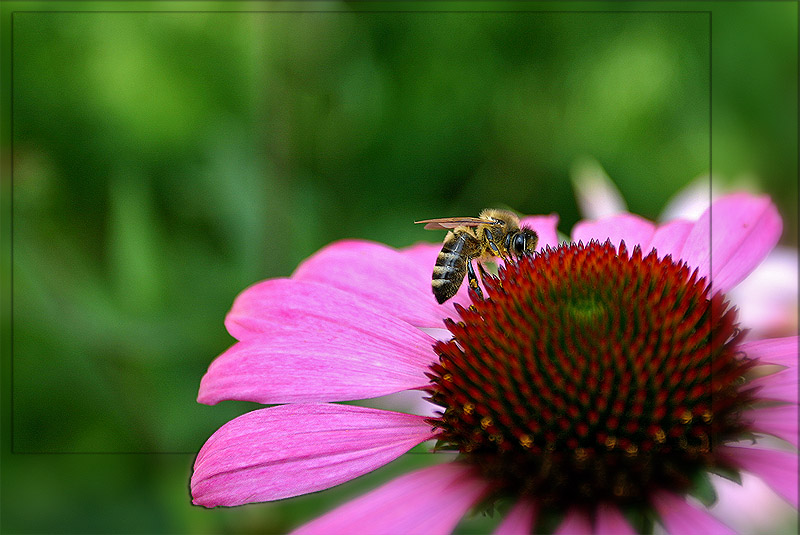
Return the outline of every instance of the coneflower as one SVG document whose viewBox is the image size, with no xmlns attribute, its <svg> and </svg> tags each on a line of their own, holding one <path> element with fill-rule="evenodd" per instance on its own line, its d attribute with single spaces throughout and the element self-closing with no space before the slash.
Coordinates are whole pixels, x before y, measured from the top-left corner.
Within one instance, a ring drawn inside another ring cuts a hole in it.
<svg viewBox="0 0 800 535">
<path fill-rule="evenodd" d="M 211 365 L 201 384 L 199 402 L 213 404 L 228 398 L 283 405 L 253 411 L 229 422 L 211 436 L 198 455 L 192 480 L 193 503 L 210 507 L 274 500 L 325 489 L 378 468 L 424 441 L 436 439 L 436 449 L 457 452 L 456 459 L 405 475 L 299 528 L 297 533 L 449 533 L 469 509 L 508 510 L 496 533 L 647 533 L 658 523 L 671 533 L 718 533 L 731 531 L 702 507 L 714 502 L 713 476 L 739 481 L 742 473 L 756 474 L 797 507 L 797 453 L 774 447 L 775 436 L 797 448 L 797 337 L 752 341 L 724 295 L 758 265 L 779 239 L 782 223 L 769 199 L 738 194 L 719 199 L 698 221 L 674 221 L 658 226 L 631 214 L 576 225 L 570 243 L 557 244 L 554 217 L 523 218 L 522 223 L 538 231 L 543 249 L 534 256 L 501 266 L 498 275 L 484 278 L 484 299 L 461 291 L 452 304 L 437 305 L 430 291 L 430 275 L 438 246 L 421 244 L 402 251 L 367 242 L 347 241 L 330 245 L 303 263 L 291 279 L 265 280 L 239 295 L 225 325 L 238 342 Z M 423 391 L 439 412 L 425 416 L 331 403 L 368 398 L 411 389 Z"/>
</svg>

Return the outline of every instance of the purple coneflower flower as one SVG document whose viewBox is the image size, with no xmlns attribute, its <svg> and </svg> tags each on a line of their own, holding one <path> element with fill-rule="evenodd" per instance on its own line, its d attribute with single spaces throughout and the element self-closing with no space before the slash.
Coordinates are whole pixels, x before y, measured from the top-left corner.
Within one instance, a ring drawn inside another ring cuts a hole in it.
<svg viewBox="0 0 800 535">
<path fill-rule="evenodd" d="M 328 246 L 303 262 L 291 278 L 262 281 L 241 293 L 226 320 L 226 328 L 239 341 L 212 363 L 201 384 L 198 401 L 212 405 L 227 398 L 282 405 L 253 411 L 224 424 L 198 453 L 191 484 L 193 503 L 209 507 L 275 500 L 329 488 L 381 467 L 423 441 L 436 439 L 437 450 L 458 452 L 456 459 L 406 474 L 301 527 L 296 533 L 449 533 L 469 510 L 477 507 L 507 510 L 495 533 L 631 533 L 651 529 L 656 522 L 670 533 L 726 533 L 732 531 L 704 508 L 714 502 L 713 478 L 720 476 L 738 482 L 744 473 L 757 476 L 797 508 L 797 337 L 751 341 L 725 296 L 763 260 L 781 236 L 781 220 L 769 199 L 736 193 L 717 200 L 697 221 L 674 220 L 659 226 L 630 213 L 575 225 L 571 243 L 558 244 L 555 216 L 523 218 L 540 236 L 541 253 L 501 267 L 497 277 L 484 279 L 484 301 L 467 294 L 466 284 L 453 300 L 438 306 L 429 285 L 439 245 L 421 244 L 402 250 L 362 241 L 343 241 Z M 407 390 L 423 390 L 439 412 L 424 416 L 332 403 L 376 397 Z"/>
<path fill-rule="evenodd" d="M 752 273 L 726 295 L 733 305 L 747 304 L 738 310 L 738 321 L 748 327 L 750 338 L 769 338 L 786 336 L 797 332 L 798 320 L 798 252 L 796 248 L 778 246 L 773 249 Z M 627 212 L 627 207 L 622 195 L 613 182 L 605 173 L 599 163 L 589 160 L 576 167 L 573 176 L 573 183 L 580 211 L 587 219 L 599 219 Z M 674 195 L 667 203 L 659 218 L 659 222 L 680 219 L 695 221 L 707 210 L 710 196 L 713 201 L 725 194 L 724 187 L 712 189 L 712 182 L 708 175 L 699 177 Z M 715 181 L 713 185 L 717 186 L 723 181 Z"/>
</svg>

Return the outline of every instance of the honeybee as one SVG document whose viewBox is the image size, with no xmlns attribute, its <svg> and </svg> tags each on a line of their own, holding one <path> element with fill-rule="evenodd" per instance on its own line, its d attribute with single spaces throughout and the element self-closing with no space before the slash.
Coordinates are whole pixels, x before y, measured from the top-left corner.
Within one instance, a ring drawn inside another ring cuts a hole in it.
<svg viewBox="0 0 800 535">
<path fill-rule="evenodd" d="M 433 294 L 440 305 L 456 294 L 466 274 L 471 288 L 482 298 L 482 294 L 472 264 L 472 260 L 481 260 L 493 257 L 509 258 L 533 254 L 538 242 L 538 234 L 530 228 L 520 226 L 518 216 L 508 210 L 484 209 L 478 217 L 457 217 L 422 220 L 414 222 L 418 224 L 425 223 L 425 229 L 449 229 L 433 269 L 432 282 Z"/>
</svg>

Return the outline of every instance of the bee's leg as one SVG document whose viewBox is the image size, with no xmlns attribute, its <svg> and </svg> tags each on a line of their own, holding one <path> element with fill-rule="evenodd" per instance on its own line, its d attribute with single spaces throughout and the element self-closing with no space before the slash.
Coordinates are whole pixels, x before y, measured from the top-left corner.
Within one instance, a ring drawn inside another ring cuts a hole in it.
<svg viewBox="0 0 800 535">
<path fill-rule="evenodd" d="M 501 256 L 500 248 L 499 248 L 494 235 L 491 231 L 487 229 L 483 229 L 482 233 L 483 241 L 491 252 L 496 258 Z"/>
<path fill-rule="evenodd" d="M 478 262 L 478 269 L 480 276 L 481 282 L 484 282 L 491 277 L 484 267 L 482 263 Z"/>
<path fill-rule="evenodd" d="M 487 240 L 488 245 L 492 252 L 495 257 L 502 257 L 501 252 L 490 232 L 485 235 L 488 239 Z"/>
<path fill-rule="evenodd" d="M 502 252 L 498 244 L 495 240 L 495 236 L 490 232 L 486 232 L 485 235 L 488 246 L 492 253 L 496 257 L 501 258 L 506 261 L 510 261 L 510 254 L 508 251 Z"/>
<path fill-rule="evenodd" d="M 478 282 L 471 260 L 467 260 L 467 268 L 468 282 L 470 289 L 474 290 L 480 300 L 484 300 L 483 294 Z M 482 266 L 479 268 L 482 270 Z"/>
<path fill-rule="evenodd" d="M 478 264 L 478 268 L 481 281 L 485 289 L 491 293 L 497 289 L 502 288 L 502 283 L 499 277 L 495 277 L 489 274 L 486 270 L 483 264 L 479 262 Z"/>
</svg>

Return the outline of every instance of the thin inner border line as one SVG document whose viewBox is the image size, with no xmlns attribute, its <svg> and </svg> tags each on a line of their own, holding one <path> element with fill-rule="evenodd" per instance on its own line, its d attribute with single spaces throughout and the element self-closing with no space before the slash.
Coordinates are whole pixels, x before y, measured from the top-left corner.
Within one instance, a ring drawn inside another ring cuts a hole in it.
<svg viewBox="0 0 800 535">
<path fill-rule="evenodd" d="M 711 185 L 713 180 L 712 165 L 712 110 L 713 106 L 712 87 L 712 12 L 708 10 L 557 10 L 550 11 L 544 10 L 355 10 L 246 10 L 238 11 L 180 10 L 160 11 L 156 10 L 144 11 L 124 11 L 102 10 L 95 11 L 63 10 L 15 10 L 10 12 L 10 76 L 9 83 L 10 105 L 10 189 L 10 234 L 9 238 L 11 267 L 9 271 L 10 279 L 10 369 L 10 453 L 16 455 L 145 455 L 195 454 L 197 452 L 169 451 L 142 452 L 128 451 L 123 452 L 105 451 L 86 452 L 72 451 L 16 451 L 14 436 L 15 427 L 14 414 L 14 296 L 13 274 L 14 260 L 13 255 L 14 217 L 14 120 L 13 76 L 14 58 L 14 14 L 19 13 L 69 13 L 74 14 L 111 13 L 130 14 L 137 13 L 148 14 L 205 13 L 222 14 L 255 13 L 344 13 L 351 14 L 370 13 L 374 14 L 387 13 L 441 13 L 450 14 L 497 13 L 502 14 L 523 13 L 550 14 L 661 14 L 684 13 L 696 14 L 707 13 L 709 20 L 709 156 L 709 208 L 711 204 Z M 709 255 L 709 275 L 711 272 L 711 255 Z M 711 240 L 711 216 L 709 226 L 709 235 Z"/>
</svg>

